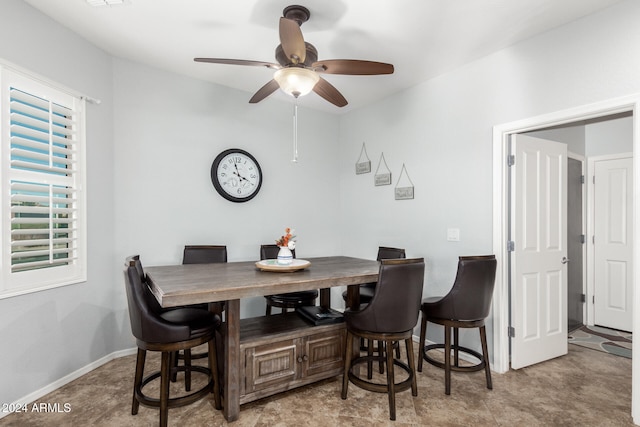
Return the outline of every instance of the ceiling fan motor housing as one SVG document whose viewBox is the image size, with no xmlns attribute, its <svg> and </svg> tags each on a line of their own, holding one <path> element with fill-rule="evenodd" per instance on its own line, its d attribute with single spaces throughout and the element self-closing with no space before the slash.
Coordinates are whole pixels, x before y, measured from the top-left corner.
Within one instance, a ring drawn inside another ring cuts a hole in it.
<svg viewBox="0 0 640 427">
<path fill-rule="evenodd" d="M 317 62 L 318 54 L 316 48 L 311 44 L 305 41 L 306 55 L 305 60 L 302 64 L 306 67 L 311 67 L 314 62 Z M 291 61 L 284 52 L 281 43 L 276 48 L 275 53 L 275 57 L 277 61 L 280 65 L 285 66 L 291 64 Z"/>
</svg>

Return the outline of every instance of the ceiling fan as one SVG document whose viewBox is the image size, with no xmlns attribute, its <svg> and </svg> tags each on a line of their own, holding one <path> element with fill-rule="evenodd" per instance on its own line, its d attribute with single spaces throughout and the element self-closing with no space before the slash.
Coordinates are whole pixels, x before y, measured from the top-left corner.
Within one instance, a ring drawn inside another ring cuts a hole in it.
<svg viewBox="0 0 640 427">
<path fill-rule="evenodd" d="M 254 103 L 259 102 L 280 88 L 285 92 L 297 98 L 313 91 L 326 100 L 339 107 L 345 107 L 348 102 L 336 88 L 320 76 L 320 74 L 363 75 L 372 75 L 391 74 L 395 71 L 392 64 L 370 61 L 348 59 L 318 60 L 318 53 L 315 47 L 304 40 L 300 26 L 309 19 L 310 13 L 307 8 L 297 5 L 293 5 L 285 8 L 279 22 L 279 35 L 281 44 L 276 47 L 275 53 L 276 63 L 258 61 L 216 58 L 194 58 L 194 61 L 199 62 L 266 67 L 276 70 L 273 79 L 266 84 L 255 93 L 249 102 Z"/>
</svg>

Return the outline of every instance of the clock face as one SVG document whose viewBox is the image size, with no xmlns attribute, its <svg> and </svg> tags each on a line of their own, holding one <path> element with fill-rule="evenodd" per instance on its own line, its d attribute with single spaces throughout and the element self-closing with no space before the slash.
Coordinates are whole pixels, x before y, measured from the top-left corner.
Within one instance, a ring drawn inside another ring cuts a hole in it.
<svg viewBox="0 0 640 427">
<path fill-rule="evenodd" d="M 261 169 L 257 161 L 252 155 L 245 151 L 240 149 L 228 149 L 219 154 L 215 159 L 211 168 L 211 179 L 214 186 L 220 195 L 226 199 L 235 202 L 246 202 L 256 196 L 260 189 L 262 182 L 262 176 Z"/>
</svg>

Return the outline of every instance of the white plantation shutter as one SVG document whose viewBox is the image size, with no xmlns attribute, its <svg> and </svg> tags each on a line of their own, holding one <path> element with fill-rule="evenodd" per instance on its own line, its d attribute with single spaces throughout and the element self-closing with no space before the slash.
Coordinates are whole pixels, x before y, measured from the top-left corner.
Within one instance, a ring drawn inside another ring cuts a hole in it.
<svg viewBox="0 0 640 427">
<path fill-rule="evenodd" d="M 30 291 L 85 281 L 85 225 L 84 169 L 84 102 L 80 98 L 13 71 L 2 69 L 0 80 L 2 90 L 0 124 L 2 143 L 2 265 L 3 283 L 0 287 L 0 296 L 9 296 Z"/>
</svg>

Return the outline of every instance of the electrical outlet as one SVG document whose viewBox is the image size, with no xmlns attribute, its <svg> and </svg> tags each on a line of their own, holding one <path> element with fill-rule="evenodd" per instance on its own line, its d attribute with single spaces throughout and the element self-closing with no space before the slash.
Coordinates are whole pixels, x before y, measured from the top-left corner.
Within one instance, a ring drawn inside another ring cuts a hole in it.
<svg viewBox="0 0 640 427">
<path fill-rule="evenodd" d="M 451 228 L 447 229 L 447 241 L 460 241 L 460 229 L 456 228 Z"/>
</svg>

